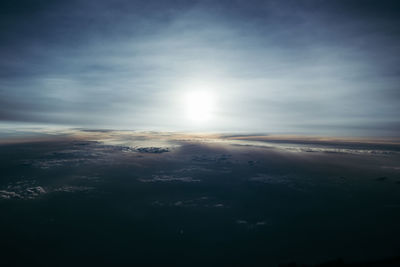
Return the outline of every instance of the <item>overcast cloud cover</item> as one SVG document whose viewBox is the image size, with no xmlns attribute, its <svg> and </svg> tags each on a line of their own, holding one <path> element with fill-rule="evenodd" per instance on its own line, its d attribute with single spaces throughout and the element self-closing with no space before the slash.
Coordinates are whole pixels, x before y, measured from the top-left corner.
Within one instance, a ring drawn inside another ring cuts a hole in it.
<svg viewBox="0 0 400 267">
<path fill-rule="evenodd" d="M 37 1 L 0 1 L 0 120 L 4 122 L 28 122 L 64 124 L 82 127 L 103 127 L 155 130 L 186 130 L 246 132 L 275 132 L 344 135 L 398 136 L 400 107 L 400 9 L 398 1 L 324 1 L 320 0 L 300 1 L 133 1 Z M 215 91 L 217 108 L 213 117 L 206 125 L 191 125 L 183 116 L 183 94 L 197 88 Z"/>
</svg>

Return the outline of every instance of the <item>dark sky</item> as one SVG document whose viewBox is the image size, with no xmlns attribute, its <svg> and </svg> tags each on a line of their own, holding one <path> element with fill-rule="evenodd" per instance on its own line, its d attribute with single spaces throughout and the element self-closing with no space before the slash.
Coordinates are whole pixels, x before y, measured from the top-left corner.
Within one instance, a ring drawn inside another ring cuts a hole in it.
<svg viewBox="0 0 400 267">
<path fill-rule="evenodd" d="M 5 123 L 20 122 L 72 125 L 76 126 L 179 131 L 183 130 L 208 131 L 303 133 L 320 135 L 397 136 L 400 129 L 400 1 L 325 1 L 321 0 L 297 1 L 153 1 L 57 1 L 0 1 L 0 120 Z M 197 121 L 189 111 L 193 104 L 186 96 L 198 92 L 205 92 L 205 97 L 200 97 L 194 114 L 207 113 L 207 119 Z"/>
</svg>

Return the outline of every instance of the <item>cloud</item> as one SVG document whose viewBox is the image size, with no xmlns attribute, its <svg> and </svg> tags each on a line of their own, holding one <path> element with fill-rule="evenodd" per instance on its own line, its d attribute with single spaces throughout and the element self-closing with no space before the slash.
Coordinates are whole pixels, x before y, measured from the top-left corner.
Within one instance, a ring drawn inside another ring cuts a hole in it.
<svg viewBox="0 0 400 267">
<path fill-rule="evenodd" d="M 143 153 L 153 153 L 158 154 L 162 153 L 169 152 L 169 149 L 168 148 L 152 147 L 139 147 L 141 148 L 136 148 L 137 151 Z"/>
<path fill-rule="evenodd" d="M 0 49 L 0 121 L 43 122 L 78 126 L 170 130 L 289 132 L 305 133 L 331 133 L 339 135 L 395 135 L 398 131 L 399 95 L 397 87 L 400 81 L 399 59 L 393 56 L 399 53 L 399 21 L 393 0 L 378 5 L 369 1 L 360 7 L 352 1 L 337 1 L 323 4 L 319 1 L 300 1 L 288 4 L 280 1 L 120 1 L 75 1 L 55 3 L 43 1 L 33 8 L 29 0 L 18 4 L 2 4 L 1 24 L 6 42 Z M 218 96 L 218 107 L 211 121 L 205 125 L 195 126 L 184 120 L 181 99 L 183 93 L 201 85 L 212 89 Z"/>
<path fill-rule="evenodd" d="M 182 200 L 178 200 L 170 202 L 164 202 L 160 200 L 156 200 L 151 204 L 155 206 L 166 207 L 170 207 L 191 208 L 195 207 L 202 208 L 210 208 L 214 209 L 229 208 L 226 205 L 218 201 L 216 198 L 207 196 L 203 196 L 203 197 Z"/>
<path fill-rule="evenodd" d="M 195 179 L 191 177 L 179 177 L 171 175 L 154 175 L 150 178 L 142 178 L 138 180 L 141 182 L 147 183 L 160 182 L 185 182 L 187 183 L 198 182 L 202 181 L 199 179 Z"/>
<path fill-rule="evenodd" d="M 246 220 L 240 219 L 239 219 L 234 222 L 239 225 L 246 226 L 246 228 L 252 230 L 256 230 L 256 229 L 267 225 L 269 223 L 266 221 L 262 221 L 250 222 Z"/>
</svg>

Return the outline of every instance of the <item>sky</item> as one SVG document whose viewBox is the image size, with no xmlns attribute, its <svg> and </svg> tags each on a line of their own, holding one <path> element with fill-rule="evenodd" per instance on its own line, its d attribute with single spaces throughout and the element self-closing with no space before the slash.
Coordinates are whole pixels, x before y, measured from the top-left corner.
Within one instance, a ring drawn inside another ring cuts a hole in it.
<svg viewBox="0 0 400 267">
<path fill-rule="evenodd" d="M 68 125 L 75 127 L 175 131 L 278 133 L 342 136 L 400 136 L 400 4 L 396 1 L 345 0 L 265 1 L 236 0 L 228 1 L 184 1 L 150 0 L 82 1 L 6 0 L 0 2 L 0 122 L 12 125 L 18 123 Z"/>
</svg>

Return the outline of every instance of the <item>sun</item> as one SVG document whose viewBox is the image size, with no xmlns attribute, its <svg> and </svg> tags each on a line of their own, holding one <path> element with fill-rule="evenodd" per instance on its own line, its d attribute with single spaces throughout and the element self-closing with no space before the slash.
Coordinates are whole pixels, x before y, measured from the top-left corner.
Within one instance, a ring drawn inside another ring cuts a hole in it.
<svg viewBox="0 0 400 267">
<path fill-rule="evenodd" d="M 185 106 L 185 114 L 187 118 L 191 121 L 195 123 L 201 123 L 209 121 L 212 119 L 215 108 L 215 98 L 214 94 L 208 91 L 194 91 L 188 92 L 185 96 L 184 100 Z"/>
</svg>

